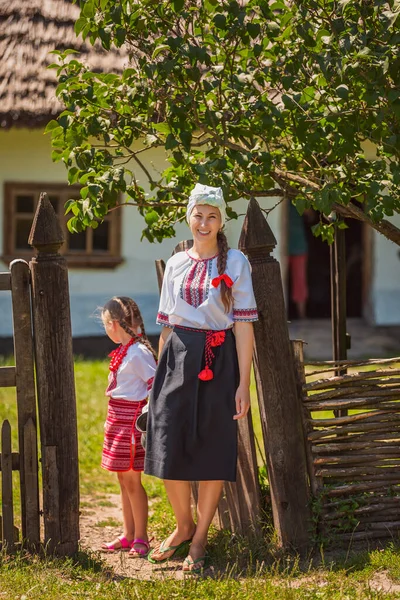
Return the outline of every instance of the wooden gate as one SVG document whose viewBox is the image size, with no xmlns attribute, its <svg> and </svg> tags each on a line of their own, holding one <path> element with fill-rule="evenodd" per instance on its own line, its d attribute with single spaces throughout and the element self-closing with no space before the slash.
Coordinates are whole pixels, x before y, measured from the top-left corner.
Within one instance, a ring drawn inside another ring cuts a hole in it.
<svg viewBox="0 0 400 600">
<path fill-rule="evenodd" d="M 35 395 L 37 391 L 41 454 L 43 530 L 43 542 L 47 552 L 54 552 L 60 555 L 71 555 L 77 552 L 79 536 L 79 483 L 76 409 L 67 265 L 65 259 L 59 252 L 64 240 L 60 224 L 47 195 L 41 193 L 28 242 L 36 252 L 29 265 L 23 260 L 12 261 L 9 272 L 0 274 L 0 290 L 11 291 L 15 366 L 0 368 L 0 386 L 15 386 L 18 406 L 18 452 L 11 452 L 11 426 L 6 420 L 2 427 L 1 453 L 2 511 L 2 543 L 9 551 L 14 545 L 14 512 L 12 498 L 12 470 L 18 470 L 20 477 L 22 542 L 30 548 L 39 547 L 40 535 L 36 402 Z M 35 384 L 33 355 L 35 356 L 36 388 Z"/>
<path fill-rule="evenodd" d="M 16 260 L 11 263 L 9 272 L 0 273 L 0 291 L 11 291 L 13 323 L 14 354 L 15 366 L 0 366 L 0 387 L 16 387 L 18 418 L 18 451 L 12 451 L 10 422 L 6 419 L 1 425 L 1 495 L 2 499 L 1 512 L 1 542 L 8 550 L 12 550 L 18 538 L 18 532 L 14 525 L 14 517 L 12 471 L 19 471 L 20 486 L 22 539 L 31 547 L 35 547 L 40 541 L 40 525 L 38 479 L 38 460 L 37 427 L 31 310 L 30 291 L 30 273 L 28 264 L 22 260 Z"/>
<path fill-rule="evenodd" d="M 321 541 L 341 541 L 346 542 L 375 538 L 396 537 L 400 528 L 400 371 L 399 366 L 400 358 L 345 361 L 310 362 L 311 369 L 305 374 L 302 356 L 302 341 L 293 341 L 295 361 L 297 366 L 299 396 L 302 406 L 309 474 L 313 497 L 314 516 L 317 527 L 317 538 Z M 352 368 L 352 373 L 327 377 L 335 368 L 341 370 Z M 320 414 L 329 411 L 333 414 Z"/>
</svg>

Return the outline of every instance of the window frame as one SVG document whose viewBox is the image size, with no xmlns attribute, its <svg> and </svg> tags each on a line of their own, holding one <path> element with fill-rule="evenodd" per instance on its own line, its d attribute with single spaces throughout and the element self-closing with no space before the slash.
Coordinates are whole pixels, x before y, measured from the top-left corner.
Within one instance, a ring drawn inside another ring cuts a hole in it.
<svg viewBox="0 0 400 600">
<path fill-rule="evenodd" d="M 16 248 L 16 221 L 18 213 L 16 211 L 16 197 L 23 194 L 34 195 L 34 211 L 36 211 L 40 193 L 45 191 L 50 198 L 53 194 L 59 196 L 59 205 L 57 215 L 60 221 L 64 234 L 65 241 L 59 252 L 66 258 L 69 267 L 82 268 L 114 268 L 123 262 L 121 255 L 121 208 L 111 212 L 103 219 L 109 223 L 109 249 L 104 251 L 98 250 L 92 250 L 93 234 L 95 230 L 86 228 L 86 250 L 69 250 L 67 243 L 69 233 L 67 227 L 67 222 L 71 215 L 64 215 L 64 204 L 75 193 L 79 193 L 79 186 L 70 186 L 60 183 L 34 183 L 22 182 L 4 182 L 3 234 L 3 255 L 1 259 L 7 264 L 12 260 L 19 258 L 30 260 L 34 253 L 34 249 L 24 250 Z"/>
</svg>

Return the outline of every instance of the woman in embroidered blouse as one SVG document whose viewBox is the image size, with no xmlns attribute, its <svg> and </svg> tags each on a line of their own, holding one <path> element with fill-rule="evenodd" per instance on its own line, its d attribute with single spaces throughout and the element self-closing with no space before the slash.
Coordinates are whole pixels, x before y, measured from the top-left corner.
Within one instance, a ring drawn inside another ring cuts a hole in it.
<svg viewBox="0 0 400 600">
<path fill-rule="evenodd" d="M 257 321 L 257 311 L 252 287 L 250 267 L 247 259 L 240 251 L 228 248 L 226 237 L 222 231 L 225 221 L 225 204 L 221 189 L 197 184 L 189 197 L 187 218 L 193 237 L 193 246 L 189 251 L 177 253 L 167 261 L 157 322 L 163 326 L 159 347 L 159 360 L 150 401 L 147 431 L 145 472 L 163 479 L 177 522 L 176 530 L 149 554 L 149 561 L 156 563 L 166 561 L 179 551 L 189 551 L 182 566 L 184 571 L 199 572 L 204 566 L 208 530 L 219 501 L 224 481 L 236 481 L 237 445 L 237 421 L 248 413 L 250 398 L 249 389 L 253 342 L 252 321 Z M 199 481 L 199 493 L 197 509 L 197 526 L 194 522 L 190 507 L 191 481 Z"/>
</svg>

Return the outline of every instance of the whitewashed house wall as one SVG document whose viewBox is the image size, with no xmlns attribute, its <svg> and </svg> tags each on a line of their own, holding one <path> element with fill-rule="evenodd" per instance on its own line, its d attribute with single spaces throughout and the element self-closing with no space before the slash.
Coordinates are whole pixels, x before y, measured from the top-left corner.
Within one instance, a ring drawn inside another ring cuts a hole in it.
<svg viewBox="0 0 400 600">
<path fill-rule="evenodd" d="M 134 207 L 127 206 L 123 208 L 121 234 L 121 252 L 124 262 L 114 269 L 84 268 L 69 268 L 69 277 L 73 335 L 78 337 L 103 335 L 99 320 L 95 318 L 96 308 L 100 306 L 113 295 L 127 295 L 133 297 L 140 306 L 148 333 L 159 333 L 159 327 L 154 323 L 158 304 L 158 289 L 154 261 L 159 258 L 167 259 L 178 242 L 189 237 L 191 233 L 185 223 L 178 224 L 176 238 L 159 243 L 150 243 L 146 240 L 140 241 L 141 233 L 144 226 L 143 219 Z M 0 131 L 0 216 L 4 219 L 4 183 L 8 181 L 17 182 L 66 183 L 66 169 L 61 163 L 54 164 L 51 160 L 50 138 L 39 130 L 16 129 Z M 11 310 L 9 294 L 3 293 L 0 297 L 0 337 L 12 336 Z M 236 221 L 229 222 L 226 228 L 229 242 L 232 247 L 237 247 L 239 236 L 243 221 L 243 216 Z M 151 160 L 154 169 L 159 170 L 164 168 L 165 154 L 160 150 L 154 150 Z M 277 238 L 279 247 L 279 210 L 274 210 L 269 217 L 269 223 Z M 238 213 L 244 213 L 248 204 L 244 201 L 237 201 L 234 207 Z M 261 199 L 262 206 L 268 207 L 275 204 L 276 199 Z M 0 227 L 0 248 L 3 248 L 3 227 Z M 7 270 L 8 265 L 0 261 L 0 270 Z"/>
</svg>

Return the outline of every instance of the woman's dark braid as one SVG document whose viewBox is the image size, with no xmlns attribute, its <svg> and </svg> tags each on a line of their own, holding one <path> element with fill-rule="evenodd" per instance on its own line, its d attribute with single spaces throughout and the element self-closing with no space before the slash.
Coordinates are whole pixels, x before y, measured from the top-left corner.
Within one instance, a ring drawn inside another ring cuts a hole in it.
<svg viewBox="0 0 400 600">
<path fill-rule="evenodd" d="M 218 250 L 217 265 L 218 274 L 221 275 L 225 273 L 227 263 L 228 253 L 229 248 L 227 238 L 222 230 L 218 232 L 217 237 Z M 220 281 L 221 291 L 221 296 L 223 304 L 224 304 L 225 312 L 229 312 L 232 306 L 233 302 L 232 290 L 228 287 L 224 281 Z"/>
</svg>

